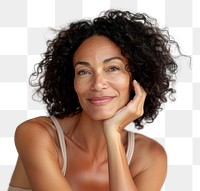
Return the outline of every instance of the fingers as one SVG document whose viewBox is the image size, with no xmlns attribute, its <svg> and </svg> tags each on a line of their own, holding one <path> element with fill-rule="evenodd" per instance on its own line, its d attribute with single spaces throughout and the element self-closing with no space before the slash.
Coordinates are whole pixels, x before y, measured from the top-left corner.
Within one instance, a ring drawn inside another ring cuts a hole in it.
<svg viewBox="0 0 200 191">
<path fill-rule="evenodd" d="M 144 111 L 144 105 L 145 99 L 147 94 L 143 88 L 135 79 L 133 82 L 133 87 L 135 92 L 135 96 L 134 96 L 133 100 L 130 101 L 128 105 L 132 113 L 138 117 L 141 117 L 143 115 Z"/>
<path fill-rule="evenodd" d="M 138 94 L 140 96 L 146 96 L 146 93 L 142 86 L 135 80 L 134 79 L 133 84 L 135 92 L 135 94 Z"/>
<path fill-rule="evenodd" d="M 147 94 L 143 88 L 144 87 L 140 86 L 140 85 L 135 79 L 134 81 L 135 92 L 136 98 L 137 96 L 139 100 L 140 99 L 141 106 L 143 107 L 144 105 L 145 99 Z"/>
<path fill-rule="evenodd" d="M 124 129 L 128 124 L 142 116 L 144 112 L 144 104 L 146 96 L 147 95 L 145 91 L 140 85 L 137 81 L 134 80 L 133 83 L 133 87 L 135 92 L 135 96 L 134 97 L 127 105 L 123 107 L 111 118 L 104 121 L 104 127 L 112 126 L 116 127 L 117 131 L 120 131 Z M 108 129 L 110 129 L 109 127 Z"/>
</svg>

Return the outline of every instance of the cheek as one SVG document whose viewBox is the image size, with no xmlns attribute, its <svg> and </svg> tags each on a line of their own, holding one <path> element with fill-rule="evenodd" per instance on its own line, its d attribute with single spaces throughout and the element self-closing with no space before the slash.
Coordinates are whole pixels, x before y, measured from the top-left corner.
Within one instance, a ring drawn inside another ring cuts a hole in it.
<svg viewBox="0 0 200 191">
<path fill-rule="evenodd" d="M 132 89 L 131 85 L 130 78 L 125 78 L 127 79 L 120 79 L 122 80 L 118 83 L 120 88 L 120 93 L 122 97 L 126 103 L 130 100 L 131 89 Z"/>
<path fill-rule="evenodd" d="M 80 80 L 75 80 L 74 83 L 74 87 L 75 91 L 78 96 L 79 100 L 84 97 L 84 94 L 88 92 L 87 90 L 87 86 L 79 81 Z"/>
<path fill-rule="evenodd" d="M 75 81 L 74 79 L 74 87 L 75 91 L 77 94 L 78 96 L 80 94 L 81 90 L 80 82 L 79 84 L 76 79 Z"/>
<path fill-rule="evenodd" d="M 119 76 L 116 78 L 114 80 L 118 87 L 118 89 L 119 87 L 121 91 L 126 91 L 124 93 L 130 92 L 131 85 L 130 84 L 130 76 L 124 75 L 125 76 L 121 75 L 123 76 Z"/>
</svg>

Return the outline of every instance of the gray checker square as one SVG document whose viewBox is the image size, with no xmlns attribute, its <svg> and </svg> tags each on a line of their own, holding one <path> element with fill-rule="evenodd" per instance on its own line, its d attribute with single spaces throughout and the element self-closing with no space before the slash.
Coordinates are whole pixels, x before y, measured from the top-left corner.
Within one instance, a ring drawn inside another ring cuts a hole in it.
<svg viewBox="0 0 200 191">
<path fill-rule="evenodd" d="M 4 188 L 8 188 L 8 184 L 10 181 L 10 177 L 13 172 L 14 168 L 14 166 L 12 165 L 0 165 L 0 173 L 1 171 L 0 176 L 0 181 L 1 179 L 0 184 L 1 182 L 0 186 L 0 190 L 2 191 L 6 191 L 5 190 Z"/>
<path fill-rule="evenodd" d="M 193 31 L 193 54 L 196 55 L 196 54 L 200 54 L 200 28 L 194 28 Z"/>
<path fill-rule="evenodd" d="M 30 86 L 28 86 L 28 109 L 31 110 L 44 110 L 45 108 L 45 106 L 42 101 L 38 94 L 35 94 L 36 89 Z"/>
<path fill-rule="evenodd" d="M 200 110 L 200 83 L 193 83 L 193 109 L 196 110 Z"/>
<path fill-rule="evenodd" d="M 0 132 L 1 137 L 13 137 L 17 126 L 23 121 L 25 121 L 27 118 L 27 111 L 25 110 L 0 110 L 1 121 L 1 125 Z M 13 120 L 8 120 L 8 119 L 12 119 Z"/>
<path fill-rule="evenodd" d="M 192 80 L 192 70 L 190 62 L 190 58 L 188 57 L 180 56 L 182 57 L 176 58 L 176 60 L 178 64 L 178 71 L 176 75 L 177 75 L 177 81 L 180 82 L 191 82 Z"/>
<path fill-rule="evenodd" d="M 23 55 L 8 55 L 10 56 L 4 55 L 6 56 L 0 56 L 0 82 L 26 82 L 27 80 L 27 56 Z"/>
<path fill-rule="evenodd" d="M 3 27 L 26 27 L 27 25 L 27 0 L 22 0 L 18 1 L 14 0 L 4 0 L 0 1 L 0 26 Z"/>
<path fill-rule="evenodd" d="M 193 164 L 196 165 L 200 165 L 200 138 L 193 138 Z"/>
<path fill-rule="evenodd" d="M 165 184 L 166 191 L 191 191 L 192 185 L 192 166 L 190 165 L 169 165 L 168 168 L 168 172 Z"/>
<path fill-rule="evenodd" d="M 56 0 L 55 3 L 55 25 L 58 26 L 65 26 L 73 21 L 80 20 L 82 16 L 82 1 L 78 0 L 76 0 L 70 1 L 70 7 L 69 5 L 69 1 L 63 0 Z"/>
<path fill-rule="evenodd" d="M 166 120 L 165 119 L 166 135 L 168 137 L 191 137 L 192 135 L 192 111 L 190 110 L 179 110 L 171 111 L 173 110 L 168 110 L 164 112 L 166 113 L 165 114 Z"/>
<path fill-rule="evenodd" d="M 169 27 L 191 27 L 192 25 L 192 1 L 190 0 L 165 0 L 166 20 L 166 25 Z"/>
<path fill-rule="evenodd" d="M 122 0 L 124 1 L 120 0 L 110 0 L 111 9 L 112 8 L 123 10 L 133 10 L 131 11 L 136 12 L 137 10 L 137 1 L 129 0 Z"/>
<path fill-rule="evenodd" d="M 40 55 L 45 52 L 46 52 L 47 47 L 46 44 L 47 40 L 53 39 L 52 38 L 53 36 L 53 32 L 49 29 L 51 28 L 29 28 L 28 31 L 28 54 L 31 55 Z"/>
</svg>

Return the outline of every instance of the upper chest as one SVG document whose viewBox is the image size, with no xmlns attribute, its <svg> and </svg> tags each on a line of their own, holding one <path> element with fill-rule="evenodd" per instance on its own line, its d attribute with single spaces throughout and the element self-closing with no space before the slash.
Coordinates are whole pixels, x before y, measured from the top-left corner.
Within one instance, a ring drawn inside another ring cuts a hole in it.
<svg viewBox="0 0 200 191">
<path fill-rule="evenodd" d="M 73 190 L 78 191 L 109 191 L 109 181 L 108 164 L 107 160 L 101 162 L 97 161 L 95 161 L 89 156 L 85 153 L 82 151 L 77 151 L 73 149 L 73 152 L 68 146 L 68 159 L 67 164 L 66 177 Z"/>
</svg>

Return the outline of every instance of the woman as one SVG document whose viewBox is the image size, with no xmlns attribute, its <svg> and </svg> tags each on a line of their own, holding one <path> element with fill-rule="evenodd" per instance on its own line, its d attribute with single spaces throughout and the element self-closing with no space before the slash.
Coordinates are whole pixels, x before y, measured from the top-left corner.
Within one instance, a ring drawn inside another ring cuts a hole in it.
<svg viewBox="0 0 200 191">
<path fill-rule="evenodd" d="M 38 79 L 38 83 L 31 85 L 39 87 L 36 92 L 42 95 L 42 99 L 47 105 L 49 117 L 39 117 L 26 121 L 17 127 L 15 141 L 19 156 L 10 184 L 9 190 L 62 191 L 123 191 L 156 191 L 160 190 L 166 177 L 167 165 L 167 158 L 163 147 L 153 140 L 142 135 L 126 131 L 125 127 L 133 121 L 138 129 L 142 128 L 145 123 L 153 122 L 159 112 L 162 103 L 167 101 L 167 96 L 171 95 L 176 91 L 169 86 L 174 80 L 177 66 L 170 52 L 170 45 L 178 45 L 169 38 L 167 31 L 163 31 L 153 24 L 154 20 L 144 14 L 136 14 L 115 10 L 110 10 L 92 21 L 83 20 L 70 24 L 68 28 L 60 30 L 56 38 L 48 42 L 48 49 L 38 67 L 31 77 Z"/>
</svg>

